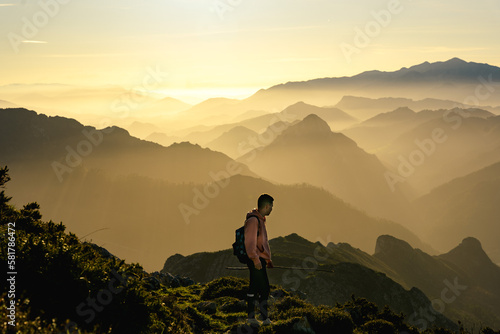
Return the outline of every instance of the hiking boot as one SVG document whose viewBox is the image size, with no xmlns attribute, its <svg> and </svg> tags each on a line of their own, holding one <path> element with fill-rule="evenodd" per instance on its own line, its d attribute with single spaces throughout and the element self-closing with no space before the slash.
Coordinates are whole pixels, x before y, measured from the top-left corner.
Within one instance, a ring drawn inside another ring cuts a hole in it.
<svg viewBox="0 0 500 334">
<path fill-rule="evenodd" d="M 268 325 L 272 324 L 271 320 L 268 318 L 262 321 L 262 325 Z"/>
<path fill-rule="evenodd" d="M 260 326 L 260 322 L 257 319 L 253 318 L 248 318 L 247 320 L 247 324 L 251 326 L 252 327 L 258 327 Z"/>
</svg>

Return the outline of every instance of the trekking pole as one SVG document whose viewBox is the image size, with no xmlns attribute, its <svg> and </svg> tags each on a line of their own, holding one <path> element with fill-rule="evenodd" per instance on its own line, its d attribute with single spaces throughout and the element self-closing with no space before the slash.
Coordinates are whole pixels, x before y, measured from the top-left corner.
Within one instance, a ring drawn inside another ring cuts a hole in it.
<svg viewBox="0 0 500 334">
<path fill-rule="evenodd" d="M 269 268 L 269 269 L 273 269 L 275 268 L 278 269 L 282 269 L 301 270 L 306 270 L 317 271 L 333 273 L 335 271 L 331 270 L 310 268 L 296 267 L 275 266 L 273 266 L 273 268 Z M 225 269 L 232 270 L 245 270 L 249 268 L 247 267 L 225 267 Z"/>
</svg>

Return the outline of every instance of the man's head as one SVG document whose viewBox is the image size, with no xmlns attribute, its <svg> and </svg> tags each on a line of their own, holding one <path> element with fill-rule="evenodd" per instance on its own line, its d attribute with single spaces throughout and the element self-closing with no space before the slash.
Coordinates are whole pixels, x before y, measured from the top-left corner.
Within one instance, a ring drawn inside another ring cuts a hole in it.
<svg viewBox="0 0 500 334">
<path fill-rule="evenodd" d="M 270 214 L 273 208 L 273 206 L 274 198 L 267 194 L 262 194 L 258 199 L 258 211 L 264 216 L 266 216 Z"/>
</svg>

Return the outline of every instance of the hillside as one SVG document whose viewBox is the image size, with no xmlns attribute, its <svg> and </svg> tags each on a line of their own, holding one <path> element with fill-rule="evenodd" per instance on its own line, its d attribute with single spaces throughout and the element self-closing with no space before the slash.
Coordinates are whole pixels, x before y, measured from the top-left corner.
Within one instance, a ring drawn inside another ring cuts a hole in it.
<svg viewBox="0 0 500 334">
<path fill-rule="evenodd" d="M 269 230 L 276 234 L 297 232 L 309 238 L 331 235 L 334 242 L 346 241 L 365 250 L 373 249 L 375 242 L 372 235 L 391 234 L 409 240 L 423 248 L 429 248 L 408 230 L 393 222 L 375 219 L 347 205 L 324 190 L 304 185 L 284 186 L 249 177 L 235 177 L 212 184 L 176 184 L 135 175 L 114 178 L 95 170 L 76 169 L 64 183 L 59 183 L 55 177 L 40 179 L 36 176 L 18 178 L 19 172 L 12 171 L 13 180 L 8 188 L 16 204 L 36 200 L 45 208 L 46 217 L 55 221 L 65 221 L 70 231 L 86 239 L 107 247 L 111 252 L 128 261 L 140 262 L 148 271 L 161 268 L 166 257 L 179 252 L 186 253 L 223 249 L 232 243 L 235 226 L 241 224 L 247 211 L 255 207 L 255 200 L 261 192 L 270 192 L 278 200 Z M 310 208 L 311 212 L 303 211 L 297 203 Z M 207 238 L 206 235 L 217 235 L 217 238 Z M 218 195 L 207 197 L 205 193 Z"/>
<path fill-rule="evenodd" d="M 406 286 L 414 286 L 419 288 L 434 302 L 436 308 L 452 319 L 460 319 L 464 322 L 472 324 L 477 323 L 483 323 L 495 327 L 500 326 L 500 288 L 498 284 L 500 277 L 500 267 L 494 264 L 483 250 L 479 241 L 474 238 L 467 238 L 459 245 L 447 253 L 437 256 L 431 256 L 420 250 L 412 248 L 408 243 L 390 236 L 380 236 L 377 241 L 376 251 L 373 256 L 383 262 L 399 275 L 399 281 Z"/>
<path fill-rule="evenodd" d="M 440 314 L 420 303 L 427 298 L 440 305 L 443 289 L 452 285 L 456 287 L 455 294 L 448 293 L 444 309 L 440 311 L 451 320 L 460 320 L 470 326 L 481 323 L 498 328 L 500 318 L 496 315 L 500 309 L 497 281 L 500 269 L 491 262 L 481 248 L 470 256 L 462 257 L 456 253 L 466 251 L 468 247 L 459 246 L 451 252 L 454 256 L 452 261 L 449 255 L 431 256 L 418 249 L 413 249 L 407 242 L 386 235 L 378 238 L 375 254 L 370 255 L 345 243 L 329 243 L 326 247 L 319 242 L 313 243 L 295 234 L 287 236 L 275 238 L 270 241 L 274 265 L 308 269 L 312 271 L 290 270 L 269 270 L 269 276 L 272 283 L 300 290 L 306 293 L 307 299 L 314 303 L 332 305 L 346 301 L 352 293 L 360 297 L 365 297 L 379 305 L 386 303 L 393 309 L 415 318 L 425 318 L 424 314 L 430 310 L 433 315 Z M 178 254 L 166 259 L 163 272 L 184 273 L 198 281 L 205 282 L 231 273 L 226 267 L 240 265 L 230 249 L 213 253 L 200 253 L 184 256 Z M 246 277 L 247 271 L 234 273 L 240 277 Z M 333 270 L 333 274 L 315 270 Z M 463 259 L 459 265 L 456 259 Z M 453 296 L 453 302 L 449 302 Z"/>
<path fill-rule="evenodd" d="M 422 195 L 439 186 L 456 178 L 461 177 L 500 161 L 500 116 L 494 116 L 486 118 L 473 116 L 478 113 L 484 114 L 484 111 L 454 109 L 449 111 L 441 118 L 435 118 L 414 127 L 397 138 L 388 145 L 377 152 L 377 157 L 390 166 L 397 169 L 400 176 L 416 190 L 417 194 Z"/>
<path fill-rule="evenodd" d="M 3 319 L 10 319 L 1 324 L 1 332 L 39 333 L 44 334 L 59 332 L 139 334 L 168 333 L 239 333 L 243 332 L 268 333 L 303 333 L 306 328 L 308 333 L 356 333 L 365 334 L 382 331 L 420 333 L 418 329 L 404 321 L 404 317 L 386 308 L 381 309 L 367 299 L 354 297 L 342 305 L 338 304 L 334 307 L 315 306 L 301 299 L 299 293 L 288 291 L 279 286 L 272 286 L 272 302 L 271 313 L 274 324 L 257 329 L 245 325 L 245 296 L 249 281 L 228 276 L 203 284 L 198 284 L 186 277 L 174 276 L 169 273 L 146 273 L 139 264 L 130 264 L 117 258 L 105 249 L 94 244 L 80 241 L 74 234 L 67 233 L 63 224 L 42 221 L 38 203 L 29 203 L 19 210 L 10 205 L 3 189 L 0 195 L 0 228 L 4 236 L 9 232 L 17 245 L 15 262 L 10 264 L 15 267 L 16 291 L 15 298 L 8 293 L 6 283 L 0 286 L 0 314 Z M 6 169 L 0 167 L 0 188 L 4 188 L 9 178 Z M 1 256 L 6 257 L 8 238 L 0 238 Z M 13 300 L 15 307 L 15 318 L 7 310 Z M 443 329 L 432 328 L 425 333 L 442 333 Z M 491 329 L 485 328 L 485 333 L 492 333 Z"/>
<path fill-rule="evenodd" d="M 429 193 L 417 199 L 414 203 L 416 212 L 419 212 L 422 222 L 418 229 L 420 235 L 433 244 L 438 245 L 445 249 L 449 249 L 460 240 L 468 236 L 473 236 L 481 240 L 486 251 L 496 263 L 500 264 L 500 249 L 498 243 L 498 235 L 500 235 L 500 228 L 498 224 L 500 220 L 500 209 L 498 205 L 500 197 L 500 163 L 495 163 L 478 171 L 456 179 L 436 188 Z"/>
</svg>

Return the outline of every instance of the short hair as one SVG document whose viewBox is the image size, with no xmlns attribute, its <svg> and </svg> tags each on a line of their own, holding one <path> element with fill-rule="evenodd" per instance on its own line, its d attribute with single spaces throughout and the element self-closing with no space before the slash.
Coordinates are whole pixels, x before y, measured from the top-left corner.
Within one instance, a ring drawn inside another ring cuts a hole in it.
<svg viewBox="0 0 500 334">
<path fill-rule="evenodd" d="M 259 196 L 258 201 L 258 208 L 262 208 L 267 204 L 273 205 L 274 198 L 268 194 L 263 194 Z"/>
</svg>

